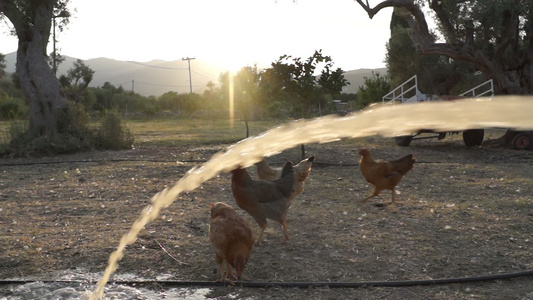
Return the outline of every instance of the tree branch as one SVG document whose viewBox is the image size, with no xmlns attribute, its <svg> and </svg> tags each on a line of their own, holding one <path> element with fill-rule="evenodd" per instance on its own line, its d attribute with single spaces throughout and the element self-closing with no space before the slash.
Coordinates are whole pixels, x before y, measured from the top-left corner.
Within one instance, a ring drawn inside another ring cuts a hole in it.
<svg viewBox="0 0 533 300">
<path fill-rule="evenodd" d="M 518 36 L 518 22 L 519 16 L 516 10 L 511 11 L 505 10 L 504 12 L 502 28 L 500 36 L 504 38 L 495 49 L 494 58 L 496 60 L 501 60 L 505 52 L 511 44 L 512 42 L 517 40 Z"/>
<path fill-rule="evenodd" d="M 13 1 L 0 0 L 0 13 L 2 13 L 13 25 L 16 29 L 16 22 L 20 19 L 20 15 L 18 10 L 16 6 L 13 2 Z"/>
<path fill-rule="evenodd" d="M 452 24 L 449 18 L 443 10 L 439 0 L 431 0 L 429 7 L 435 12 L 437 17 L 439 20 L 441 25 L 444 32 L 445 38 L 446 38 L 448 42 L 456 42 L 457 40 L 455 29 Z"/>
<path fill-rule="evenodd" d="M 383 9 L 389 7 L 396 7 L 403 8 L 409 11 L 414 18 L 416 22 L 414 22 L 412 29 L 416 31 L 417 35 L 417 43 L 419 43 L 422 48 L 433 42 L 433 38 L 430 33 L 428 25 L 424 14 L 421 10 L 419 6 L 410 0 L 388 0 L 381 2 L 373 8 L 370 7 L 368 3 L 364 4 L 362 0 L 356 0 L 360 5 L 367 13 L 372 20 L 373 16 Z"/>
</svg>

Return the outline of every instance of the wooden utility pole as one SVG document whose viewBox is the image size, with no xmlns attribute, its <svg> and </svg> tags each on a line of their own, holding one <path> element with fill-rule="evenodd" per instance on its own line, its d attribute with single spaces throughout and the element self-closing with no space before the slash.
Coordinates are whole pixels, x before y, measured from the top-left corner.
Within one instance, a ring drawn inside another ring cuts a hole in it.
<svg viewBox="0 0 533 300">
<path fill-rule="evenodd" d="M 187 58 L 182 58 L 182 60 L 187 60 L 188 62 L 189 79 L 190 87 L 190 92 L 192 95 L 192 82 L 191 73 L 190 60 L 194 60 L 196 58 L 185 57 Z"/>
</svg>

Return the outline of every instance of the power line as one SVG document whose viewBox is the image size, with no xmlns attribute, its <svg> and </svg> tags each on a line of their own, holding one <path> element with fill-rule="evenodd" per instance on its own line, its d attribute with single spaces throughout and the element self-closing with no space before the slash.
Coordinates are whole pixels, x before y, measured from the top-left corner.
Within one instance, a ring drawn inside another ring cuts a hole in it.
<svg viewBox="0 0 533 300">
<path fill-rule="evenodd" d="M 190 72 L 194 73 L 197 75 L 213 80 L 214 79 L 210 76 L 205 75 L 195 71 L 191 70 L 190 67 L 186 68 L 179 68 L 165 67 L 150 65 L 138 62 L 132 61 L 126 61 L 133 64 L 135 64 L 140 65 L 152 68 L 166 69 L 171 70 L 190 70 Z M 189 62 L 194 59 L 196 58 L 184 58 L 181 60 L 188 60 Z"/>
<path fill-rule="evenodd" d="M 187 70 L 187 68 L 179 68 L 167 67 L 157 66 L 145 64 L 139 62 L 131 61 L 126 61 L 133 64 L 141 65 L 146 67 L 155 68 L 163 69 L 176 70 Z"/>
<path fill-rule="evenodd" d="M 209 76 L 199 73 L 195 71 L 190 71 L 193 73 L 200 76 L 204 77 L 208 79 L 213 80 L 213 78 Z"/>
<path fill-rule="evenodd" d="M 122 86 L 124 84 L 132 82 L 129 80 L 124 82 L 123 82 L 117 85 Z"/>
<path fill-rule="evenodd" d="M 140 84 L 152 86 L 167 87 L 187 87 L 190 85 L 172 85 L 156 84 L 143 82 L 135 81 L 135 83 Z M 200 87 L 203 85 L 195 85 L 195 87 Z"/>
</svg>

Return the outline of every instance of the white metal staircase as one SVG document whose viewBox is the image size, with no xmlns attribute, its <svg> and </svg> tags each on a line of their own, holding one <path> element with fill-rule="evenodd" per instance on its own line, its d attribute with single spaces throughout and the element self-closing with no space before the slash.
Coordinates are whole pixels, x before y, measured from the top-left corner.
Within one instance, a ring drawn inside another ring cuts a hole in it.
<svg viewBox="0 0 533 300">
<path fill-rule="evenodd" d="M 407 103 L 425 101 L 430 101 L 441 100 L 444 98 L 449 98 L 449 96 L 439 97 L 440 96 L 432 97 L 428 97 L 428 95 L 421 93 L 418 88 L 417 75 L 414 75 L 389 93 L 382 97 L 382 103 Z M 453 98 L 466 97 L 494 96 L 494 91 L 493 80 L 491 79 L 465 92 Z"/>
<path fill-rule="evenodd" d="M 494 96 L 494 90 L 493 81 L 494 80 L 490 79 L 489 80 L 465 92 L 458 96 L 469 97 L 492 96 Z"/>
<path fill-rule="evenodd" d="M 491 79 L 457 96 L 448 95 L 430 96 L 421 93 L 418 88 L 417 74 L 415 75 L 381 98 L 382 102 L 391 104 L 428 101 L 437 101 L 454 100 L 467 97 L 494 96 L 493 80 Z M 446 136 L 447 132 L 440 132 L 429 128 L 427 129 L 421 129 L 417 132 L 408 135 L 395 137 L 396 144 L 400 146 L 409 146 L 412 140 L 434 138 L 442 139 Z M 465 145 L 470 146 L 481 145 L 484 135 L 484 129 L 470 129 L 463 131 L 463 138 Z M 421 137 L 422 133 L 429 133 L 434 135 Z"/>
<path fill-rule="evenodd" d="M 389 93 L 382 97 L 382 103 L 406 103 L 422 101 L 428 100 L 426 95 L 421 93 L 418 89 L 417 75 L 414 75 Z"/>
</svg>

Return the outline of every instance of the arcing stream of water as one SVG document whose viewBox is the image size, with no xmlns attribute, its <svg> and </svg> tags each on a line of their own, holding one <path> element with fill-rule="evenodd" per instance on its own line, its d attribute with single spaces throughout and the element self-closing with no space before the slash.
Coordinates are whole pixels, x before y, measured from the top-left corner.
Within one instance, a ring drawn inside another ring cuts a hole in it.
<svg viewBox="0 0 533 300">
<path fill-rule="evenodd" d="M 239 166 L 249 166 L 264 157 L 272 156 L 286 149 L 307 143 L 325 143 L 339 140 L 343 138 L 355 138 L 373 135 L 394 136 L 406 135 L 424 129 L 431 129 L 444 132 L 480 128 L 511 128 L 517 130 L 533 130 L 533 99 L 529 97 L 510 96 L 506 97 L 470 99 L 466 100 L 398 105 L 380 105 L 371 107 L 361 112 L 344 117 L 327 116 L 311 120 L 298 120 L 272 129 L 258 136 L 249 138 L 229 147 L 225 152 L 218 153 L 202 166 L 191 170 L 171 188 L 164 190 L 152 197 L 152 204 L 143 209 L 139 217 L 132 226 L 129 232 L 122 237 L 116 251 L 111 254 L 108 265 L 94 292 L 90 295 L 88 299 L 102 299 L 105 285 L 118 266 L 118 261 L 123 257 L 126 246 L 134 243 L 140 231 L 158 216 L 160 211 L 173 203 L 181 192 L 192 190 L 221 172 L 227 172 Z"/>
</svg>

